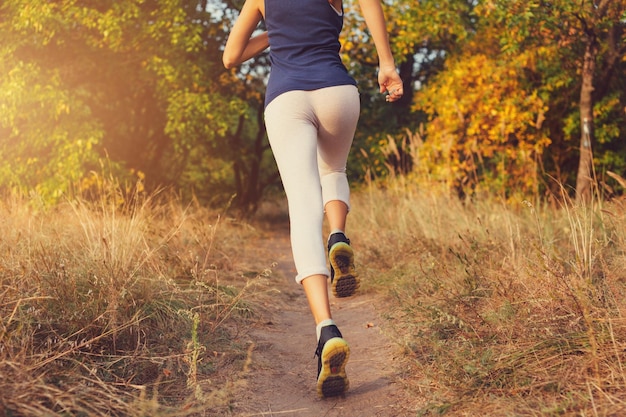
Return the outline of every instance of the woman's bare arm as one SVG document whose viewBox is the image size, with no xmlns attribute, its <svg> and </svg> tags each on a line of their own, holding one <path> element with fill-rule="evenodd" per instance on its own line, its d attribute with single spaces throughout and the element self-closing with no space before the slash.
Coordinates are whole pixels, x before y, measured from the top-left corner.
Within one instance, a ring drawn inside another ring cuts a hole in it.
<svg viewBox="0 0 626 417">
<path fill-rule="evenodd" d="M 403 92 L 402 85 L 402 81 L 397 72 L 394 59 L 390 48 L 385 18 L 380 0 L 359 0 L 360 8 L 369 30 L 373 38 L 379 60 L 379 69 L 378 80 L 381 93 L 388 92 L 387 101 L 395 101 L 401 98 Z"/>
<path fill-rule="evenodd" d="M 263 19 L 262 8 L 262 4 L 263 0 L 247 0 L 244 5 L 231 31 L 225 46 L 223 57 L 223 63 L 226 68 L 231 68 L 237 66 L 267 49 L 269 45 L 269 41 L 267 32 L 251 37 L 258 24 Z"/>
</svg>

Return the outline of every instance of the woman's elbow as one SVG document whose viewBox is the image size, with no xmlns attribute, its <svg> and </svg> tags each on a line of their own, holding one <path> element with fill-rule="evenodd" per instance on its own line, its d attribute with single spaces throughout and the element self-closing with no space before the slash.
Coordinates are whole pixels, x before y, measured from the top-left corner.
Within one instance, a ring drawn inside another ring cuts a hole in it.
<svg viewBox="0 0 626 417">
<path fill-rule="evenodd" d="M 230 69 L 236 66 L 237 64 L 236 60 L 232 57 L 225 53 L 222 57 L 222 62 L 224 66 L 226 69 Z"/>
<path fill-rule="evenodd" d="M 226 69 L 230 69 L 240 64 L 241 57 L 239 52 L 235 49 L 231 47 L 227 44 L 223 51 L 222 60 L 223 65 Z"/>
</svg>

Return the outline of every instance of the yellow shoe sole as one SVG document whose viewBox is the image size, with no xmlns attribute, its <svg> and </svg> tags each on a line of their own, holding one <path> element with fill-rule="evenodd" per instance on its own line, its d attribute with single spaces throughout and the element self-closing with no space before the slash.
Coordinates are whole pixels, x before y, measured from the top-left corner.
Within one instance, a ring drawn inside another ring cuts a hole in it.
<svg viewBox="0 0 626 417">
<path fill-rule="evenodd" d="M 360 285 L 360 280 L 356 272 L 354 264 L 354 256 L 352 248 L 347 243 L 339 242 L 332 246 L 329 253 L 329 261 L 334 271 L 334 277 L 331 285 L 332 291 L 334 296 L 339 298 L 351 296 L 355 294 Z"/>
<path fill-rule="evenodd" d="M 317 382 L 317 392 L 320 397 L 325 398 L 339 396 L 343 396 L 349 387 L 349 382 L 345 370 L 350 354 L 349 346 L 345 340 L 336 336 L 325 343 L 321 356 L 322 366 Z"/>
</svg>

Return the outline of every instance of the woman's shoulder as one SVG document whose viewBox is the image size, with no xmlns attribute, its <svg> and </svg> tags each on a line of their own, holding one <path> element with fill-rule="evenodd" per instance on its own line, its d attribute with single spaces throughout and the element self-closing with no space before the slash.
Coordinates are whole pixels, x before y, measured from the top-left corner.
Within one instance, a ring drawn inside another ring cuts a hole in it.
<svg viewBox="0 0 626 417">
<path fill-rule="evenodd" d="M 243 6 L 252 10 L 256 10 L 261 13 L 261 14 L 264 18 L 265 15 L 265 0 L 246 0 Z"/>
</svg>

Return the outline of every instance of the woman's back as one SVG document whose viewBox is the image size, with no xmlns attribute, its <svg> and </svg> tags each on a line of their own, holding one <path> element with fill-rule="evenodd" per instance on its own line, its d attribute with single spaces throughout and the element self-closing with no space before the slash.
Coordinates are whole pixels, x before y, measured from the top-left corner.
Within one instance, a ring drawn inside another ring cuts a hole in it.
<svg viewBox="0 0 626 417">
<path fill-rule="evenodd" d="M 327 0 L 265 0 L 265 20 L 270 42 L 270 58 L 272 66 L 266 97 L 266 104 L 282 93 L 293 90 L 313 90 L 326 87 L 349 84 L 356 85 L 355 81 L 348 73 L 339 56 L 340 44 L 338 39 L 343 25 L 342 10 L 336 11 Z"/>
</svg>

